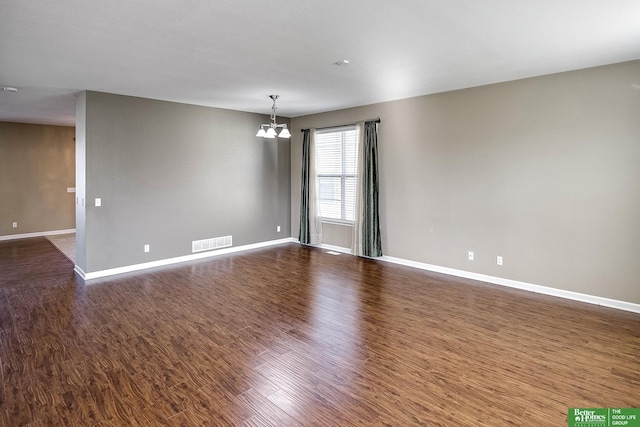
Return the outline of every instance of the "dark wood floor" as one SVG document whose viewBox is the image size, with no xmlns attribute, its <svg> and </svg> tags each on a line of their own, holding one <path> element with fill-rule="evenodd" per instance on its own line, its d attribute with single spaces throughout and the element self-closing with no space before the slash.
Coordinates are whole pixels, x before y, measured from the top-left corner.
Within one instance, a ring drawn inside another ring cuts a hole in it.
<svg viewBox="0 0 640 427">
<path fill-rule="evenodd" d="M 87 283 L 73 276 L 73 265 L 44 238 L 0 243 L 0 353 L 2 384 L 0 391 L 0 425 L 153 426 L 245 425 L 250 426 L 384 426 L 566 426 L 568 407 L 640 407 L 640 315 L 518 291 L 343 255 L 339 256 L 291 244 Z"/>
</svg>

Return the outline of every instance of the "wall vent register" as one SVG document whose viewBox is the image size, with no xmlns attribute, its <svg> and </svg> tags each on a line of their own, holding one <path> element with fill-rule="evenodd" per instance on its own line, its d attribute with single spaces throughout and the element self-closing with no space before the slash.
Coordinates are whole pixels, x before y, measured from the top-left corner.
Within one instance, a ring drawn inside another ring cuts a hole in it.
<svg viewBox="0 0 640 427">
<path fill-rule="evenodd" d="M 224 237 L 219 237 L 200 240 L 192 241 L 192 252 L 198 252 L 228 247 L 232 246 L 232 236 L 222 236 Z"/>
</svg>

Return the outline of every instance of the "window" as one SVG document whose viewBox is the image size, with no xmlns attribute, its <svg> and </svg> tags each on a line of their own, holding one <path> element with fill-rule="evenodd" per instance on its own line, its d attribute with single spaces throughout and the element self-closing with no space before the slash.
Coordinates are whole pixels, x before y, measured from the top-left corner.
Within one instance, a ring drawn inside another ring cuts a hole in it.
<svg viewBox="0 0 640 427">
<path fill-rule="evenodd" d="M 357 172 L 357 131 L 355 126 L 342 127 L 316 131 L 315 144 L 316 169 L 318 188 L 317 197 L 318 217 L 325 219 L 354 222 L 355 217 L 355 211 Z"/>
</svg>

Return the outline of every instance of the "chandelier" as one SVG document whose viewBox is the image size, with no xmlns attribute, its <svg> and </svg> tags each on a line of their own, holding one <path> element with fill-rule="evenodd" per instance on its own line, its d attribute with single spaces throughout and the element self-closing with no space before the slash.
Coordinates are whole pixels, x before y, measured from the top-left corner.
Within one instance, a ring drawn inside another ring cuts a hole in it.
<svg viewBox="0 0 640 427">
<path fill-rule="evenodd" d="M 279 97 L 279 95 L 271 95 L 269 96 L 273 101 L 271 117 L 271 123 L 267 124 L 261 124 L 259 130 L 255 136 L 272 139 L 277 136 L 283 138 L 290 138 L 291 136 L 286 124 L 276 124 L 276 101 Z M 278 135 L 277 128 L 283 128 Z"/>
</svg>

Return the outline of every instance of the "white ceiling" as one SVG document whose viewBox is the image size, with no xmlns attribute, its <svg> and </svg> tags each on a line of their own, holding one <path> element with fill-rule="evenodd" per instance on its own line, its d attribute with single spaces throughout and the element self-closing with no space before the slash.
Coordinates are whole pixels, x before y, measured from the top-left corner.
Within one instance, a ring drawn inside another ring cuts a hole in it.
<svg viewBox="0 0 640 427">
<path fill-rule="evenodd" d="M 280 94 L 278 114 L 289 117 L 612 63 L 640 59 L 640 1 L 636 0 L 309 0 L 103 0 L 0 0 L 0 86 L 19 87 L 19 93 L 0 92 L 0 120 L 73 125 L 75 112 L 73 93 L 83 89 L 269 114 L 271 105 L 268 94 Z M 352 61 L 347 67 L 333 64 L 343 58 Z"/>
</svg>

